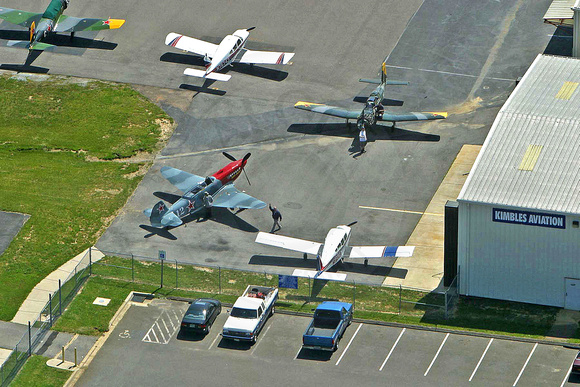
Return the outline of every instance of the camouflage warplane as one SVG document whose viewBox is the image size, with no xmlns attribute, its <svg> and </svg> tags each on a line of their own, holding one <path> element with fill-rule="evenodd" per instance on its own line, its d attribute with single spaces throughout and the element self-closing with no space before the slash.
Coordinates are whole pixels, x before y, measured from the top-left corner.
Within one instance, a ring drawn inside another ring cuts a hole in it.
<svg viewBox="0 0 580 387">
<path fill-rule="evenodd" d="M 447 112 L 409 112 L 395 113 L 385 112 L 382 103 L 384 96 L 384 90 L 386 85 L 407 85 L 410 83 L 403 81 L 399 81 L 387 80 L 386 68 L 386 64 L 382 63 L 381 79 L 359 79 L 359 81 L 379 85 L 370 95 L 363 110 L 348 110 L 338 107 L 315 103 L 300 101 L 295 104 L 295 108 L 311 111 L 336 117 L 345 118 L 347 121 L 347 126 L 350 119 L 356 119 L 358 130 L 369 129 L 375 126 L 378 121 L 385 121 L 392 122 L 394 128 L 395 122 L 443 119 L 447 117 Z"/>
<path fill-rule="evenodd" d="M 76 31 L 93 31 L 120 28 L 126 21 L 122 19 L 105 19 L 83 18 L 72 17 L 63 15 L 63 11 L 67 8 L 70 0 L 52 0 L 44 13 L 36 13 L 2 7 L 0 7 L 0 18 L 14 24 L 29 28 L 30 32 L 30 41 L 23 41 L 9 40 L 8 46 L 27 48 L 30 50 L 44 50 L 54 46 L 54 45 L 41 42 L 47 37 L 49 33 L 70 32 L 72 40 Z"/>
</svg>

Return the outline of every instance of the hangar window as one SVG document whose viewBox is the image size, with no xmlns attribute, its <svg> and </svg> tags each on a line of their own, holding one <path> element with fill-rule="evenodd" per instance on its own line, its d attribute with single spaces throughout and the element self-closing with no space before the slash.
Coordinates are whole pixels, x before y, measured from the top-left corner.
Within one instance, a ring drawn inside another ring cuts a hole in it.
<svg viewBox="0 0 580 387">
<path fill-rule="evenodd" d="M 580 226 L 580 221 L 576 220 L 575 219 L 572 223 L 572 227 L 575 228 L 579 228 Z"/>
</svg>

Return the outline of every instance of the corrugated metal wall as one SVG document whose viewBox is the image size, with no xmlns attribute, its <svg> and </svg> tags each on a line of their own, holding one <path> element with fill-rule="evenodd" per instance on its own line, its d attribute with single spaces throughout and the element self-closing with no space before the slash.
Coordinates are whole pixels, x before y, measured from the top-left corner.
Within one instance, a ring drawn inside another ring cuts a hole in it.
<svg viewBox="0 0 580 387">
<path fill-rule="evenodd" d="M 580 216 L 566 215 L 566 229 L 554 229 L 545 227 L 492 222 L 492 206 L 459 201 L 459 222 L 458 263 L 461 275 L 459 288 L 460 294 L 564 307 L 565 298 L 565 277 L 580 278 L 580 228 L 572 228 L 572 220 L 579 220 Z M 509 209 L 506 205 L 499 207 Z"/>
</svg>

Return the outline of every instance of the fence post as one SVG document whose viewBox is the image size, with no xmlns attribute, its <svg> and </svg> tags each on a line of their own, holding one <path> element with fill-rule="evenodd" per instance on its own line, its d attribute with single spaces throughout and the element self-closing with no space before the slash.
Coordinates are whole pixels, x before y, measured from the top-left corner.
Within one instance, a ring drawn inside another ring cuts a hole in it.
<svg viewBox="0 0 580 387">
<path fill-rule="evenodd" d="M 401 313 L 401 305 L 402 291 L 402 287 L 400 283 L 399 288 L 400 286 L 399 293 L 399 316 Z"/>
<path fill-rule="evenodd" d="M 61 288 L 61 279 L 59 279 L 59 316 L 62 315 L 62 300 L 61 293 L 62 295 Z"/>
<path fill-rule="evenodd" d="M 355 309 L 356 299 L 356 281 L 353 281 L 353 284 L 354 288 L 353 286 L 354 291 L 353 292 L 353 310 Z"/>
<path fill-rule="evenodd" d="M 266 272 L 264 270 L 264 286 L 268 285 L 267 284 Z"/>
<path fill-rule="evenodd" d="M 92 257 L 91 250 L 92 252 L 92 247 L 93 246 L 89 247 L 89 275 L 92 275 Z"/>
<path fill-rule="evenodd" d="M 131 260 L 132 268 L 131 266 L 132 274 L 132 282 L 134 282 L 134 257 L 132 253 L 131 256 Z"/>
<path fill-rule="evenodd" d="M 31 355 L 31 324 L 29 320 L 28 322 L 28 341 L 29 345 L 28 356 L 29 358 Z"/>
<path fill-rule="evenodd" d="M 163 266 L 164 266 L 163 264 L 164 260 L 161 260 L 161 281 L 160 288 L 163 288 Z"/>
<path fill-rule="evenodd" d="M 176 281 L 175 288 L 178 288 L 178 263 L 176 259 L 175 261 L 176 277 Z"/>
<path fill-rule="evenodd" d="M 308 277 L 308 299 L 310 302 L 311 296 L 311 277 Z"/>
<path fill-rule="evenodd" d="M 221 267 L 218 267 L 218 274 L 219 290 L 219 294 L 221 294 Z"/>
<path fill-rule="evenodd" d="M 445 318 L 447 321 L 448 317 L 448 290 L 446 290 L 445 293 Z"/>
<path fill-rule="evenodd" d="M 50 325 L 52 328 L 52 297 L 50 293 L 49 294 L 49 317 Z"/>
</svg>

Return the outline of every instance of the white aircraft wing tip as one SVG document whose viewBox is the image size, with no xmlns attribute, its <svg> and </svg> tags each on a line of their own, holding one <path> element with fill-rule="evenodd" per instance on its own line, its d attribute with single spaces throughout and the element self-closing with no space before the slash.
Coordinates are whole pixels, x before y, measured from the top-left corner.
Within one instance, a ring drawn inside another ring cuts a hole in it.
<svg viewBox="0 0 580 387">
<path fill-rule="evenodd" d="M 184 69 L 184 74 L 190 76 L 208 79 L 222 81 L 228 81 L 231 77 L 232 76 L 227 74 L 215 73 L 213 72 L 208 74 L 207 75 L 205 71 L 189 68 Z"/>
<path fill-rule="evenodd" d="M 338 273 L 333 273 L 325 272 L 321 274 L 315 279 L 341 281 L 345 281 L 347 276 L 346 274 Z M 309 278 L 314 278 L 318 272 L 314 271 L 298 269 L 294 269 L 293 276 Z"/>
</svg>

